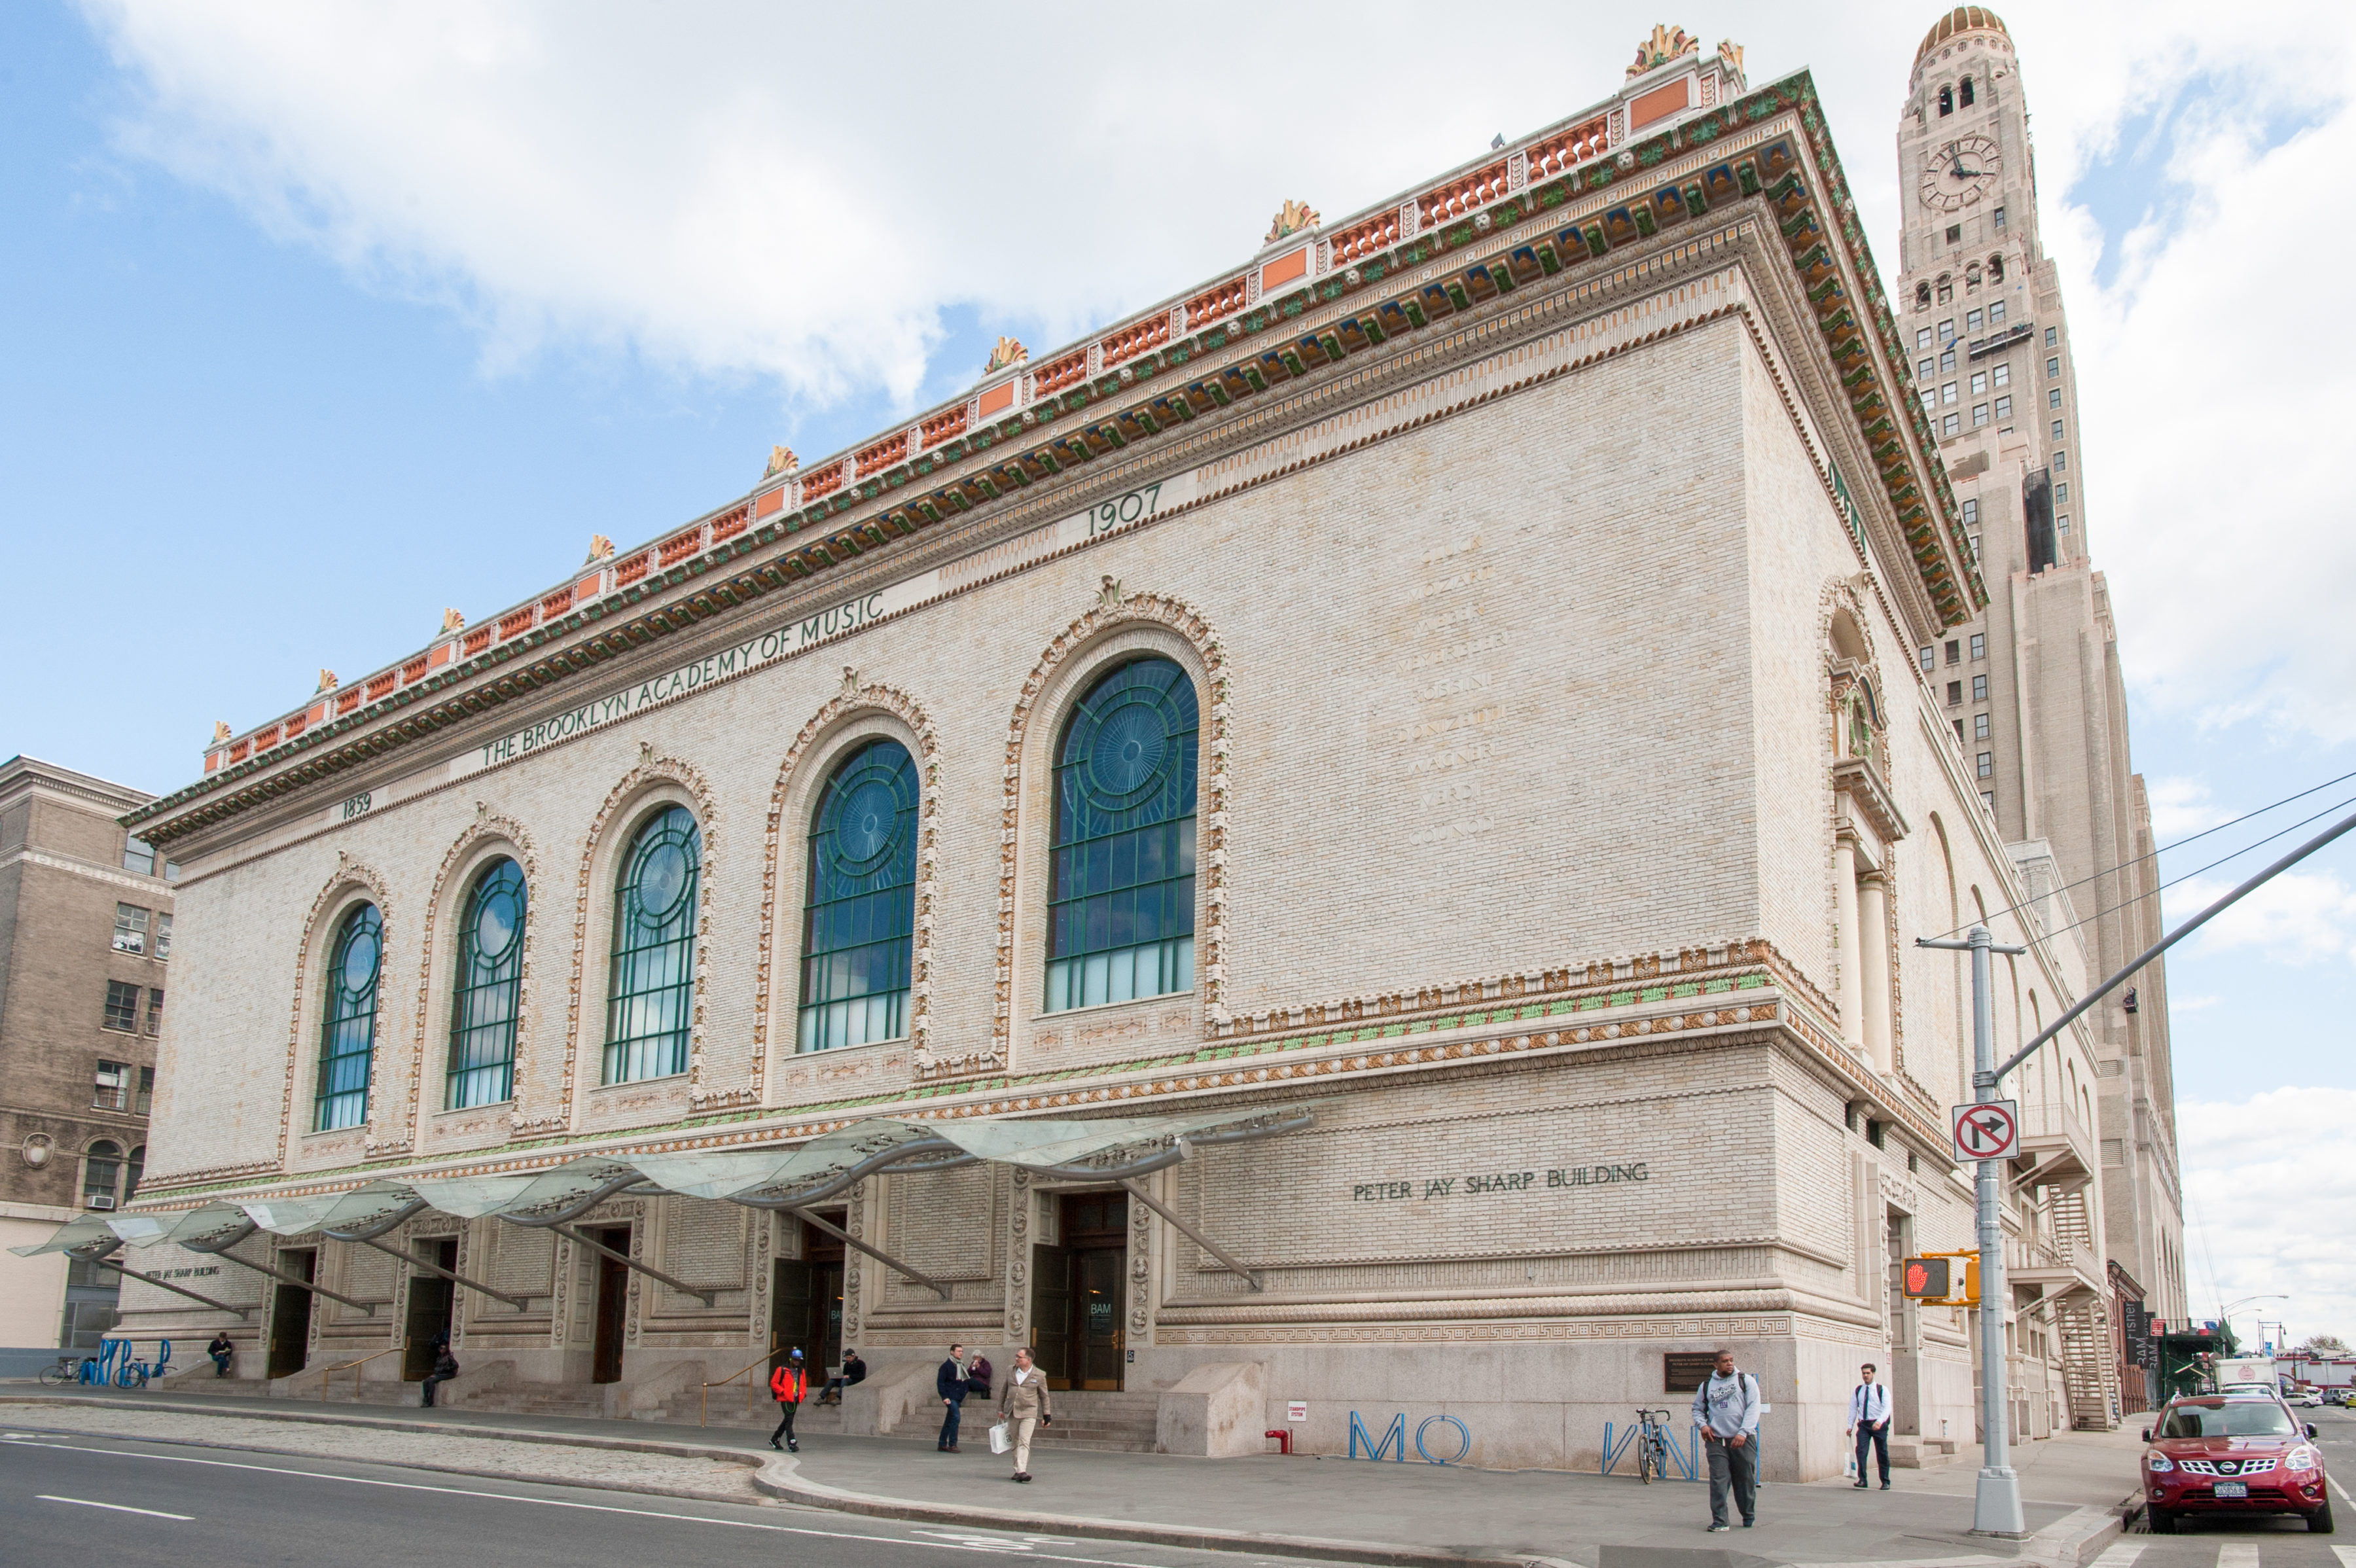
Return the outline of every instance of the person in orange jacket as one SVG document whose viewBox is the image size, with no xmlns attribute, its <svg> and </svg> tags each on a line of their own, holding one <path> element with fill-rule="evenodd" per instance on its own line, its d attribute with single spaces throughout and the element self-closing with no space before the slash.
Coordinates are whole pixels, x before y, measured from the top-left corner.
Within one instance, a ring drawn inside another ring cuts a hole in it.
<svg viewBox="0 0 2356 1568">
<path fill-rule="evenodd" d="M 771 1447 L 798 1453 L 798 1444 L 793 1434 L 793 1424 L 798 1411 L 807 1393 L 808 1379 L 803 1350 L 797 1348 L 790 1351 L 787 1362 L 773 1370 L 770 1385 L 781 1410 L 781 1421 L 770 1439 Z"/>
</svg>

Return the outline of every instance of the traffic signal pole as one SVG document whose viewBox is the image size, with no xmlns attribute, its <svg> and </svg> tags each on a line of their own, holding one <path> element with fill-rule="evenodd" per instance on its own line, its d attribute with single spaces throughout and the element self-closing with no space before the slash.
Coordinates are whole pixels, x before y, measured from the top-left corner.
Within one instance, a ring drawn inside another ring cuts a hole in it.
<svg viewBox="0 0 2356 1568">
<path fill-rule="evenodd" d="M 1980 1251 L 1981 1422 L 1985 1456 L 1976 1491 L 1974 1532 L 2011 1537 L 2027 1534 L 2018 1477 L 2008 1461 L 2008 1424 L 2004 1323 L 2007 1294 L 2000 1207 L 2003 1162 L 1996 1159 L 1979 1159 L 1976 1184 L 1977 1236 Z M 2020 954 L 2026 948 L 1997 946 L 1987 927 L 1975 924 L 1962 941 L 1922 940 L 1918 945 L 1968 950 L 1971 956 L 1976 1101 L 1992 1100 L 1997 1080 L 1991 954 Z"/>
<path fill-rule="evenodd" d="M 2017 1474 L 2009 1465 L 2004 1316 L 2008 1305 L 1999 1206 L 2002 1176 L 1999 1160 L 1981 1159 L 1976 1185 L 1981 1287 L 1981 1381 L 1984 1459 L 1976 1495 L 1974 1532 L 2015 1537 L 2027 1533 Z M 2356 827 L 2356 814 L 2351 814 L 2244 882 L 2089 992 L 2043 1032 L 2001 1064 L 1996 1063 L 1991 953 L 2026 953 L 2027 948 L 1997 946 L 1987 926 L 1973 925 L 1963 940 L 1917 939 L 1917 946 L 1970 951 L 1972 972 L 1976 1103 L 1993 1100 L 1999 1079 L 2162 952 L 2253 890 Z"/>
</svg>

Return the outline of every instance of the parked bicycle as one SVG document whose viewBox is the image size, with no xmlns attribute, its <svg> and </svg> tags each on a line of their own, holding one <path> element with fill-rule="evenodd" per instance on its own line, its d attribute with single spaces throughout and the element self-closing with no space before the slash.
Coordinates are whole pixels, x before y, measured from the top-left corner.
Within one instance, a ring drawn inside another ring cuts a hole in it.
<svg viewBox="0 0 2356 1568">
<path fill-rule="evenodd" d="M 38 1376 L 39 1381 L 46 1385 L 59 1386 L 73 1384 L 80 1380 L 83 1364 L 87 1359 L 77 1355 L 66 1354 L 59 1356 L 55 1365 L 42 1369 Z"/>
<path fill-rule="evenodd" d="M 1668 1410 L 1651 1411 L 1640 1408 L 1636 1412 L 1639 1425 L 1636 1439 L 1639 1480 L 1647 1485 L 1655 1477 L 1666 1478 L 1668 1465 Z"/>
</svg>

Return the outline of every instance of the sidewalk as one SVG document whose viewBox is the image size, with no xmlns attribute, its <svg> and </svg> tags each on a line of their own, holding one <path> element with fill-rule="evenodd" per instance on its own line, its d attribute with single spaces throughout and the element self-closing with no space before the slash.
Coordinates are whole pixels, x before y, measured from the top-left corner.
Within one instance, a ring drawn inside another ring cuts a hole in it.
<svg viewBox="0 0 2356 1568">
<path fill-rule="evenodd" d="M 714 1496 L 712 1475 L 737 1465 L 753 1487 L 779 1499 L 865 1514 L 1066 1534 L 1395 1563 L 1544 1559 L 1591 1568 L 1754 1568 L 1784 1563 L 2034 1562 L 2076 1568 L 2116 1534 L 2115 1506 L 2132 1480 L 2132 1447 L 2115 1434 L 2073 1435 L 2017 1450 L 2032 1541 L 2008 1543 L 1970 1536 L 1974 1465 L 1901 1474 L 1896 1492 L 1858 1491 L 1841 1481 L 1762 1488 L 1758 1529 L 1709 1536 L 1705 1486 L 1547 1472 L 1495 1472 L 1305 1456 L 1215 1460 L 1087 1450 L 1033 1451 L 1034 1483 L 1019 1487 L 982 1441 L 952 1456 L 917 1441 L 811 1435 L 797 1461 L 773 1455 L 755 1430 L 455 1411 L 415 1412 L 274 1400 L 95 1391 L 60 1399 L 0 1390 L 0 1419 L 12 1426 L 185 1441 L 189 1431 L 212 1430 L 222 1444 L 404 1464 L 423 1449 L 434 1467 L 514 1476 L 522 1444 L 571 1449 L 562 1464 L 527 1466 L 541 1478 L 665 1491 L 649 1466 L 703 1466 L 680 1495 Z"/>
</svg>

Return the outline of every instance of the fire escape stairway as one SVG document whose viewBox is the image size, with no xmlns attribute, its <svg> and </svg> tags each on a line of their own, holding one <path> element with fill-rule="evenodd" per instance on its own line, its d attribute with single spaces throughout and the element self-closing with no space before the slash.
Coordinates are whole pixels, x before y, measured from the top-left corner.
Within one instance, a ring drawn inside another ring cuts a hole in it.
<svg viewBox="0 0 2356 1568">
<path fill-rule="evenodd" d="M 2053 1320 L 2062 1353 L 2063 1378 L 2073 1428 L 2108 1432 L 2116 1426 L 2117 1376 L 2104 1297 L 2100 1292 L 2075 1288 L 2055 1303 Z M 2094 1253 L 2083 1187 L 2054 1196 L 2051 1209 L 2054 1235 L 2063 1249 L 2092 1259 Z"/>
</svg>

